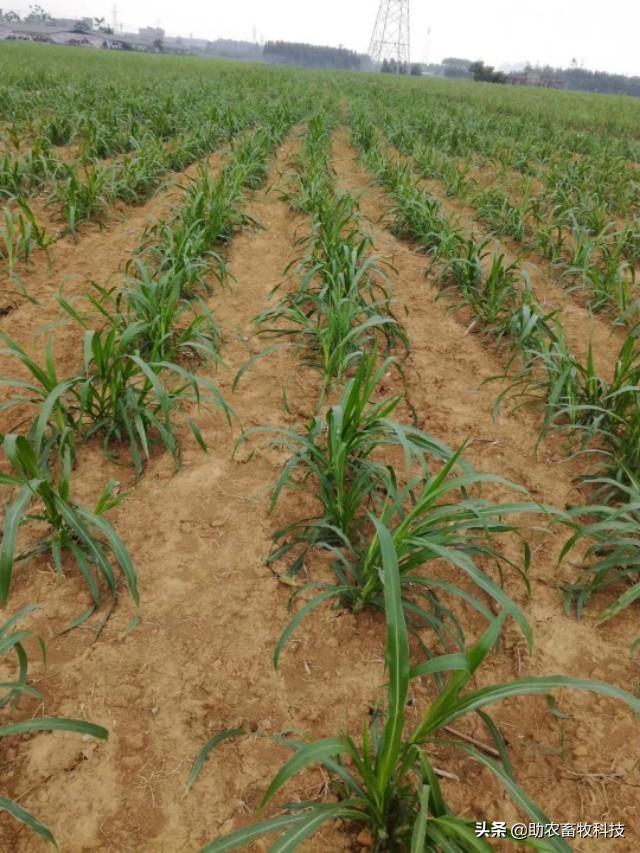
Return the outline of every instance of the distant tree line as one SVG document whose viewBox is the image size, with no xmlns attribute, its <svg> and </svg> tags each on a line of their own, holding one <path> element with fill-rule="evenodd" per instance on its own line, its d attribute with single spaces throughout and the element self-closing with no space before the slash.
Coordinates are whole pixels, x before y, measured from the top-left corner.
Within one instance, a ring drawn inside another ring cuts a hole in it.
<svg viewBox="0 0 640 853">
<path fill-rule="evenodd" d="M 474 81 L 479 82 L 485 82 L 503 84 L 507 82 L 507 76 L 502 72 L 495 70 L 493 66 L 487 65 L 481 61 L 475 61 L 469 67 L 469 71 L 473 76 Z"/>
<path fill-rule="evenodd" d="M 554 68 L 547 66 L 537 69 L 545 77 L 551 77 L 564 81 L 568 89 L 579 91 L 609 94 L 617 94 L 640 97 L 640 76 L 628 76 L 600 71 L 592 71 L 572 65 L 572 67 L 564 69 Z"/>
<path fill-rule="evenodd" d="M 361 57 L 356 53 L 348 49 L 280 41 L 269 41 L 264 45 L 263 54 L 265 61 L 276 63 L 295 65 L 311 68 L 330 68 L 346 70 L 361 70 Z"/>
<path fill-rule="evenodd" d="M 410 74 L 414 76 L 420 76 L 422 72 L 421 65 L 417 63 L 410 64 L 393 59 L 383 59 L 381 69 L 382 73 L 401 74 L 406 75 Z"/>
<path fill-rule="evenodd" d="M 578 67 L 576 61 L 568 68 L 555 68 L 550 66 L 534 67 L 528 64 L 522 72 L 503 73 L 479 60 L 475 62 L 462 58 L 450 57 L 443 60 L 441 64 L 431 64 L 423 67 L 428 73 L 453 79 L 466 79 L 485 82 L 502 83 L 514 82 L 529 74 L 540 81 L 539 85 L 545 85 L 545 81 L 561 83 L 569 90 L 640 97 L 640 76 L 628 76 L 600 71 L 593 71 Z"/>
<path fill-rule="evenodd" d="M 445 77 L 455 79 L 471 79 L 470 67 L 473 64 L 471 60 L 454 57 L 449 57 L 442 60 L 441 71 Z"/>
</svg>

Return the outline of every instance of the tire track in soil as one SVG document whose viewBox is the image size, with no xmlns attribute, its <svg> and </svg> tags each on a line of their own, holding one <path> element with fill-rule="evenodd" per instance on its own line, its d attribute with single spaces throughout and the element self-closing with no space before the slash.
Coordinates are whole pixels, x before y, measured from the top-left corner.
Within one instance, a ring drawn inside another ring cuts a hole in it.
<svg viewBox="0 0 640 853">
<path fill-rule="evenodd" d="M 125 635 L 133 611 L 124 595 L 102 637 L 91 646 L 87 630 L 55 636 L 86 604 L 87 596 L 77 579 L 59 580 L 44 566 L 18 581 L 12 603 L 43 602 L 36 626 L 49 641 L 49 668 L 35 667 L 35 684 L 46 694 L 46 714 L 83 715 L 110 728 L 107 744 L 80 743 L 74 736 L 44 735 L 22 743 L 10 757 L 0 743 L 0 765 L 17 758 L 8 794 L 24 794 L 24 804 L 52 829 L 64 853 L 86 849 L 138 853 L 167 853 L 196 849 L 214 837 L 254 818 L 259 800 L 287 754 L 264 739 L 245 739 L 213 753 L 188 799 L 182 796 L 192 761 L 208 737 L 233 725 L 269 733 L 291 730 L 317 737 L 335 734 L 347 728 L 356 734 L 383 679 L 381 622 L 366 616 L 360 620 L 326 609 L 306 621 L 284 653 L 280 673 L 273 672 L 270 655 L 287 619 L 286 605 L 290 590 L 278 584 L 264 562 L 275 526 L 298 519 L 307 507 L 299 496 L 287 498 L 274 518 L 267 514 L 269 493 L 285 454 L 264 446 L 230 459 L 239 426 L 230 431 L 219 412 L 196 416 L 210 449 L 205 456 L 185 430 L 183 464 L 177 475 L 166 455 L 152 460 L 140 482 L 111 518 L 132 553 L 139 575 L 142 606 L 140 627 Z M 223 365 L 212 376 L 247 427 L 267 423 L 301 427 L 318 400 L 319 375 L 301 371 L 292 351 L 283 350 L 253 365 L 234 396 L 230 384 L 249 354 L 265 345 L 250 338 L 252 318 L 266 307 L 269 291 L 282 280 L 283 269 L 300 253 L 293 243 L 307 225 L 279 199 L 277 189 L 255 192 L 246 209 L 264 228 L 239 234 L 229 248 L 228 263 L 235 280 L 229 292 L 219 292 L 210 303 L 226 336 Z M 32 853 L 45 849 L 28 832 L 0 820 L 0 849 Z M 281 802 L 319 794 L 324 779 L 314 770 L 286 790 Z M 83 489 L 91 475 L 104 483 L 110 464 L 89 448 L 82 467 Z M 346 850 L 347 839 L 327 828 L 303 849 L 311 851 Z M 291 138 L 280 150 L 271 174 L 275 179 L 298 142 Z M 289 398 L 292 416 L 282 411 L 282 380 L 290 376 Z"/>
<path fill-rule="evenodd" d="M 578 499 L 572 481 L 580 471 L 574 463 L 561 464 L 561 448 L 548 440 L 535 455 L 539 426 L 537 417 L 523 410 L 491 418 L 497 387 L 482 385 L 484 378 L 501 373 L 500 361 L 448 311 L 445 301 L 437 301 L 437 283 L 424 279 L 425 258 L 410 251 L 379 224 L 389 200 L 365 172 L 343 129 L 334 143 L 334 164 L 340 188 L 356 195 L 378 253 L 394 265 L 398 274 L 392 274 L 397 316 L 405 324 L 412 346 L 407 373 L 408 395 L 419 416 L 419 425 L 455 447 L 470 436 L 474 438 L 465 455 L 481 470 L 496 473 L 526 487 L 536 500 L 561 507 Z M 516 699 L 495 707 L 495 714 L 512 746 L 517 779 L 553 820 L 622 820 L 627 822 L 627 839 L 619 849 L 631 852 L 638 848 L 638 789 L 640 778 L 628 743 L 638 743 L 637 728 L 625 707 L 611 701 L 566 691 L 558 694 L 559 707 L 571 717 L 560 724 L 552 719 L 542 698 Z M 529 660 L 521 637 L 511 628 L 507 634 L 506 654 L 493 659 L 482 676 L 482 683 L 498 683 L 521 675 L 562 674 L 606 680 L 633 692 L 638 676 L 627 651 L 634 638 L 635 614 L 628 611 L 604 629 L 596 627 L 594 616 L 602 602 L 596 601 L 579 622 L 564 614 L 557 584 L 574 573 L 567 564 L 557 570 L 555 562 L 566 535 L 560 531 L 551 536 L 532 535 L 531 600 L 524 599 L 522 585 L 507 578 L 506 589 L 524 608 L 534 630 L 535 652 Z M 448 785 L 453 801 L 472 819 L 483 812 L 490 819 L 516 819 L 516 814 L 486 773 L 468 762 L 458 765 L 463 786 Z M 605 773 L 611 784 L 608 801 L 605 784 L 599 789 L 589 781 L 588 773 Z M 475 735 L 486 740 L 486 732 L 476 727 Z"/>
</svg>

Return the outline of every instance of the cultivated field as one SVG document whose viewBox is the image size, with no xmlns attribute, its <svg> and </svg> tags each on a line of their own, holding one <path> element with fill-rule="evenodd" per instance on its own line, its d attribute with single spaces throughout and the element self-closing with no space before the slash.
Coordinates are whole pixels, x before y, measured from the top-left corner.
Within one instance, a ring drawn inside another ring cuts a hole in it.
<svg viewBox="0 0 640 853">
<path fill-rule="evenodd" d="M 627 99 L 382 76 L 313 73 L 247 65 L 5 44 L 0 49 L 0 348 L 3 522 L 0 568 L 0 851 L 49 850 L 54 838 L 62 851 L 291 851 L 472 851 L 524 848 L 523 842 L 480 837 L 477 822 L 533 825 L 528 847 L 552 851 L 640 850 L 639 672 L 640 530 L 640 103 Z M 535 825 L 553 825 L 547 838 L 535 837 Z"/>
</svg>

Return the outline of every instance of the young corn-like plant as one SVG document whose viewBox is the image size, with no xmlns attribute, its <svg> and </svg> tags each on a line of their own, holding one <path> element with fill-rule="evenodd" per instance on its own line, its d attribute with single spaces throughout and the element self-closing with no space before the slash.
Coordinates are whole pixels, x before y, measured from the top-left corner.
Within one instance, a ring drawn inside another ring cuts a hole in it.
<svg viewBox="0 0 640 853">
<path fill-rule="evenodd" d="M 312 610 L 331 598 L 357 612 L 366 607 L 383 608 L 383 593 L 379 552 L 366 547 L 372 514 L 379 514 L 391 531 L 400 561 L 404 604 L 415 625 L 428 626 L 445 646 L 462 644 L 464 637 L 461 624 L 447 601 L 463 600 L 489 620 L 491 613 L 478 595 L 470 594 L 463 583 L 443 578 L 437 569 L 421 575 L 418 568 L 437 560 L 444 560 L 512 615 L 530 640 L 530 628 L 521 610 L 476 562 L 479 557 L 494 562 L 501 576 L 505 565 L 513 566 L 526 582 L 530 551 L 524 547 L 524 569 L 502 555 L 496 543 L 496 537 L 519 530 L 507 517 L 525 513 L 539 513 L 543 508 L 533 503 L 500 504 L 468 495 L 468 491 L 489 482 L 515 488 L 501 478 L 477 473 L 462 461 L 460 449 L 455 454 L 434 438 L 414 428 L 407 427 L 389 418 L 401 400 L 397 396 L 374 403 L 370 399 L 389 363 L 375 369 L 375 354 L 362 361 L 354 377 L 347 384 L 339 403 L 329 408 L 324 420 L 315 418 L 304 435 L 282 430 L 277 434 L 294 453 L 283 469 L 274 491 L 274 504 L 285 487 L 303 488 L 317 496 L 323 509 L 319 517 L 298 522 L 276 532 L 270 564 L 292 553 L 294 560 L 284 579 L 291 584 L 311 546 L 328 550 L 332 557 L 333 581 L 323 583 L 311 582 L 297 589 L 291 603 L 303 592 L 315 591 L 315 595 L 295 614 L 279 641 L 275 653 L 276 662 L 293 631 Z M 409 479 L 405 487 L 398 485 L 396 472 L 378 461 L 375 453 L 382 447 L 398 447 L 404 452 Z M 429 458 L 443 464 L 439 473 L 429 473 Z"/>
<path fill-rule="evenodd" d="M 182 404 L 213 403 L 221 408 L 230 423 L 232 412 L 213 383 L 170 361 L 144 359 L 135 348 L 140 327 L 136 322 L 123 329 L 116 323 L 100 330 L 88 329 L 84 332 L 83 368 L 65 381 L 58 377 L 50 343 L 47 352 L 45 366 L 41 366 L 18 345 L 5 336 L 6 352 L 18 359 L 31 375 L 31 381 L 3 379 L 5 385 L 16 386 L 22 391 L 3 403 L 5 409 L 28 403 L 37 407 L 38 412 L 29 434 L 37 439 L 37 445 L 43 449 L 42 458 L 46 460 L 52 450 L 74 449 L 76 437 L 84 441 L 99 436 L 107 453 L 115 452 L 123 445 L 128 446 L 136 472 L 140 475 L 154 443 L 171 452 L 178 466 L 180 459 L 180 448 L 175 413 Z M 204 440 L 196 424 L 190 418 L 189 423 L 198 444 L 205 450 Z"/>
<path fill-rule="evenodd" d="M 245 433 L 238 441 L 243 444 L 255 432 L 275 432 L 276 440 L 295 452 L 284 467 L 274 489 L 270 507 L 273 511 L 284 489 L 312 489 L 317 492 L 323 511 L 322 517 L 314 522 L 305 522 L 274 534 L 275 543 L 287 539 L 270 557 L 270 562 L 277 560 L 299 545 L 348 543 L 354 548 L 362 544 L 360 540 L 363 515 L 372 508 L 381 509 L 382 504 L 394 481 L 394 471 L 376 458 L 382 448 L 396 447 L 402 450 L 407 468 L 416 465 L 421 468 L 426 464 L 425 452 L 441 461 L 450 459 L 454 454 L 444 444 L 414 427 L 405 426 L 391 417 L 403 399 L 399 395 L 375 401 L 376 391 L 384 376 L 397 365 L 393 359 L 378 360 L 374 352 L 359 361 L 354 374 L 346 383 L 339 402 L 328 407 L 324 417 L 314 416 L 304 433 L 287 430 L 256 430 Z"/>
<path fill-rule="evenodd" d="M 179 462 L 180 448 L 174 415 L 178 407 L 185 403 L 201 404 L 203 397 L 218 404 L 230 421 L 230 411 L 215 385 L 175 363 L 166 361 L 146 361 L 130 347 L 137 330 L 135 324 L 122 334 L 117 327 L 108 327 L 103 331 L 87 330 L 84 337 L 84 369 L 69 390 L 68 405 L 74 413 L 84 439 L 100 435 L 106 450 L 127 443 L 137 472 L 141 472 L 145 461 L 150 455 L 151 443 L 157 442 Z M 195 423 L 190 420 L 190 425 L 199 444 L 204 448 L 203 439 Z"/>
<path fill-rule="evenodd" d="M 109 326 L 119 329 L 121 336 L 126 338 L 132 352 L 137 352 L 147 361 L 179 362 L 184 359 L 205 361 L 217 356 L 221 337 L 220 330 L 205 302 L 201 298 L 185 299 L 182 295 L 182 280 L 169 274 L 155 276 L 149 268 L 140 261 L 136 266 L 136 277 L 129 280 L 122 290 L 108 289 L 94 284 L 96 295 L 90 296 L 89 301 L 105 318 Z M 87 329 L 87 323 L 66 300 L 59 298 L 59 303 Z"/>
<path fill-rule="evenodd" d="M 591 482 L 602 492 L 616 495 L 615 503 L 607 502 L 573 509 L 569 515 L 570 523 L 575 532 L 563 549 L 561 559 L 580 546 L 588 545 L 581 561 L 584 567 L 578 580 L 564 586 L 566 609 L 575 609 L 577 616 L 581 615 L 584 607 L 593 596 L 611 588 L 622 590 L 618 596 L 599 616 L 599 621 L 604 622 L 618 615 L 640 598 L 640 539 L 638 535 L 640 528 L 640 486 L 636 480 L 628 486 L 605 478 L 600 478 Z"/>
<path fill-rule="evenodd" d="M 0 474 L 0 484 L 18 491 L 5 510 L 2 542 L 0 546 L 0 601 L 4 606 L 8 601 L 15 567 L 38 554 L 49 553 L 57 572 L 64 573 L 64 557 L 69 555 L 86 582 L 93 601 L 92 607 L 74 622 L 74 626 L 86 621 L 101 605 L 100 579 L 107 584 L 112 602 L 107 619 L 115 603 L 118 585 L 114 565 L 120 570 L 134 603 L 139 604 L 136 573 L 126 546 L 103 514 L 121 502 L 114 494 L 114 482 L 107 486 L 93 511 L 76 504 L 71 497 L 71 454 L 68 448 L 56 473 L 42 463 L 41 448 L 34 445 L 23 436 L 5 435 L 2 446 L 4 454 L 12 469 L 11 474 Z M 24 551 L 16 554 L 18 530 L 32 520 L 46 525 L 47 531 L 36 544 Z"/>
<path fill-rule="evenodd" d="M 455 813 L 446 800 L 428 750 L 440 740 L 461 750 L 465 755 L 489 769 L 522 813 L 533 820 L 545 824 L 549 822 L 539 807 L 532 802 L 514 778 L 504 738 L 484 709 L 491 704 L 513 697 L 548 693 L 561 687 L 586 690 L 623 701 L 635 711 L 640 710 L 640 700 L 625 691 L 603 683 L 557 676 L 523 678 L 509 683 L 469 689 L 472 681 L 499 639 L 505 616 L 494 618 L 482 638 L 467 652 L 441 656 L 411 667 L 409 652 L 409 638 L 402 599 L 401 572 L 391 533 L 376 520 L 375 537 L 380 555 L 387 632 L 385 657 L 388 676 L 386 712 L 364 726 L 360 744 L 348 734 L 307 743 L 283 737 L 273 739 L 295 753 L 276 774 L 260 802 L 260 814 L 289 782 L 311 766 L 319 765 L 330 780 L 330 789 L 336 800 L 321 803 L 311 800 L 285 804 L 277 817 L 263 820 L 228 834 L 202 848 L 202 853 L 222 853 L 245 848 L 253 841 L 265 835 L 277 836 L 271 851 L 293 851 L 330 821 L 366 827 L 374 838 L 373 850 L 379 853 L 421 853 L 445 850 L 455 853 L 491 853 L 491 844 L 478 837 L 472 821 Z M 478 714 L 495 741 L 500 760 L 490 759 L 473 745 L 455 740 L 445 728 L 472 713 Z M 411 728 L 405 712 L 412 680 L 444 673 L 449 676 L 436 697 Z M 209 753 L 224 741 L 243 733 L 236 730 L 223 731 L 203 747 L 192 769 L 189 786 L 195 782 Z M 530 841 L 530 846 L 542 850 L 569 853 L 570 847 L 561 837 L 548 837 L 542 842 Z"/>
<path fill-rule="evenodd" d="M 35 248 L 47 249 L 54 239 L 39 226 L 31 209 L 26 202 L 21 200 L 18 202 L 21 211 L 17 211 L 6 205 L 3 211 L 4 224 L 0 228 L 0 260 L 5 261 L 9 274 L 13 273 L 18 263 L 28 264 Z"/>
<path fill-rule="evenodd" d="M 256 326 L 261 333 L 270 337 L 290 339 L 303 355 L 305 363 L 320 370 L 328 383 L 343 379 L 347 372 L 365 353 L 374 350 L 381 341 L 388 351 L 400 341 L 408 348 L 408 339 L 398 321 L 388 313 L 388 298 L 380 282 L 382 274 L 373 256 L 368 255 L 368 241 L 362 240 L 356 247 L 345 243 L 337 247 L 335 254 L 322 258 L 308 268 L 298 290 L 286 295 L 275 308 L 265 312 L 256 319 Z M 379 286 L 383 295 L 381 299 L 376 299 L 376 290 Z"/>
<path fill-rule="evenodd" d="M 545 412 L 543 431 L 560 430 L 580 440 L 582 448 L 598 450 L 602 461 L 598 471 L 620 482 L 628 483 L 637 478 L 640 467 L 640 353 L 638 347 L 639 325 L 630 331 L 618 354 L 612 380 L 607 379 L 598 374 L 591 345 L 584 364 L 577 359 L 567 345 L 561 324 L 555 322 L 552 337 L 542 337 L 533 341 L 535 346 L 528 350 L 524 366 L 498 398 L 497 407 L 506 395 L 542 402 Z"/>
<path fill-rule="evenodd" d="M 24 643 L 35 638 L 33 632 L 27 629 L 16 630 L 16 625 L 37 608 L 28 605 L 0 624 L 0 661 L 4 664 L 3 658 L 13 655 L 18 672 L 15 680 L 0 685 L 0 709 L 9 705 L 15 706 L 22 696 L 42 700 L 42 694 L 28 683 L 28 658 Z M 36 717 L 25 721 L 0 725 L 0 739 L 7 737 L 17 737 L 43 731 L 64 731 L 104 740 L 108 738 L 108 731 L 102 727 L 86 721 L 73 719 Z M 0 812 L 7 812 L 12 818 L 28 827 L 33 832 L 57 848 L 57 844 L 51 831 L 30 812 L 18 803 L 4 795 L 0 788 Z M 45 648 L 42 639 L 36 636 L 40 646 L 44 658 Z"/>
<path fill-rule="evenodd" d="M 28 684 L 29 660 L 25 642 L 36 639 L 39 644 L 43 659 L 45 659 L 45 647 L 41 638 L 35 636 L 30 629 L 17 629 L 16 626 L 38 607 L 34 605 L 28 605 L 8 618 L 0 627 L 0 660 L 3 660 L 3 668 L 9 658 L 14 658 L 14 667 L 17 668 L 17 673 L 13 680 L 0 684 L 0 709 L 9 706 L 15 706 L 23 695 L 29 696 L 33 698 L 41 698 L 41 694 Z"/>
<path fill-rule="evenodd" d="M 114 194 L 115 168 L 96 164 L 85 166 L 81 174 L 74 166 L 63 164 L 65 178 L 55 188 L 50 197 L 50 202 L 62 204 L 62 215 L 67 224 L 70 233 L 75 234 L 79 224 L 104 213 Z"/>
</svg>

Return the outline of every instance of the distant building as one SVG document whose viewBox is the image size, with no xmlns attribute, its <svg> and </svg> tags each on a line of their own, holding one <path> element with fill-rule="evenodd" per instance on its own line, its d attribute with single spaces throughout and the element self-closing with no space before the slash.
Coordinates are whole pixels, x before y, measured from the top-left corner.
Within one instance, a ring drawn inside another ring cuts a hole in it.
<svg viewBox="0 0 640 853">
<path fill-rule="evenodd" d="M 165 29 L 158 27 L 145 27 L 138 30 L 138 35 L 143 39 L 152 42 L 160 40 L 161 42 L 165 37 Z"/>
<path fill-rule="evenodd" d="M 521 72 L 508 74 L 507 81 L 513 85 L 537 87 L 551 89 L 565 89 L 567 86 L 566 81 L 560 78 L 556 78 L 549 75 L 540 69 L 532 68 L 528 68 Z"/>
</svg>

